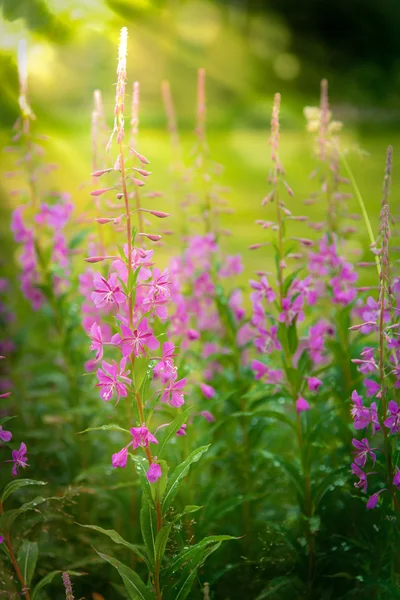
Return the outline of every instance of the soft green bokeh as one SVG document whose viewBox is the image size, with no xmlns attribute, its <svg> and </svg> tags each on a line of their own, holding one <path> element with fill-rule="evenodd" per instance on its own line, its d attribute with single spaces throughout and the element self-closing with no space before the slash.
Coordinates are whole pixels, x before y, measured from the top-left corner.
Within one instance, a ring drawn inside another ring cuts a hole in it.
<svg viewBox="0 0 400 600">
<path fill-rule="evenodd" d="M 173 213 L 168 227 L 177 231 L 181 214 L 174 204 L 170 171 L 171 152 L 159 85 L 164 78 L 170 80 L 185 154 L 188 158 L 193 142 L 196 96 L 196 71 L 199 66 L 206 67 L 208 134 L 212 157 L 226 167 L 222 181 L 231 188 L 230 202 L 235 214 L 224 217 L 224 223 L 233 233 L 225 242 L 230 252 L 243 252 L 248 269 L 255 270 L 264 267 L 269 250 L 254 252 L 247 250 L 249 244 L 259 241 L 262 233 L 254 223 L 257 218 L 271 218 L 271 208 L 261 209 L 260 202 L 266 193 L 269 164 L 268 132 L 273 92 L 282 91 L 281 155 L 295 196 L 290 202 L 297 214 L 305 212 L 315 218 L 323 218 L 324 206 L 303 208 L 302 202 L 316 186 L 308 177 L 314 165 L 312 136 L 304 131 L 303 104 L 318 104 L 319 80 L 330 73 L 316 73 L 290 52 L 291 33 L 283 19 L 259 13 L 250 16 L 251 37 L 242 36 L 237 24 L 243 16 L 232 9 L 227 13 L 207 0 L 171 3 L 162 10 L 146 0 L 114 2 L 59 0 L 49 3 L 54 23 L 49 25 L 43 16 L 43 29 L 29 22 L 29 14 L 19 2 L 21 19 L 1 22 L 1 68 L 3 72 L 1 110 L 1 144 L 6 145 L 17 110 L 17 80 L 15 53 L 19 38 L 27 37 L 29 50 L 29 82 L 31 103 L 38 118 L 38 130 L 50 135 L 48 159 L 59 164 L 53 183 L 72 194 L 79 213 L 90 209 L 90 181 L 91 159 L 90 121 L 93 89 L 102 89 L 110 128 L 112 119 L 116 58 L 119 28 L 126 24 L 129 29 L 129 41 L 127 115 L 129 119 L 130 85 L 136 79 L 141 83 L 140 148 L 151 160 L 152 175 L 151 188 L 164 191 L 165 197 L 152 202 L 152 206 Z M 387 142 L 394 145 L 393 207 L 398 196 L 396 142 L 399 134 L 386 120 L 379 107 L 363 112 L 348 104 L 345 95 L 341 104 L 333 104 L 334 116 L 345 121 L 343 148 L 363 148 L 369 155 L 363 158 L 357 151 L 349 155 L 350 161 L 376 231 Z M 361 220 L 353 247 L 361 248 L 368 244 L 365 229 Z M 168 238 L 164 254 L 169 256 L 179 245 L 176 236 Z M 3 157 L 1 164 L 2 175 L 11 168 L 10 157 Z M 295 233 L 310 236 L 310 231 L 306 225 L 298 225 Z M 2 179 L 5 190 L 11 189 L 11 181 Z M 303 77 L 307 83 L 306 92 L 298 84 Z M 351 212 L 359 212 L 355 201 L 351 203 Z M 65 35 L 60 34 L 61 23 Z"/>
</svg>

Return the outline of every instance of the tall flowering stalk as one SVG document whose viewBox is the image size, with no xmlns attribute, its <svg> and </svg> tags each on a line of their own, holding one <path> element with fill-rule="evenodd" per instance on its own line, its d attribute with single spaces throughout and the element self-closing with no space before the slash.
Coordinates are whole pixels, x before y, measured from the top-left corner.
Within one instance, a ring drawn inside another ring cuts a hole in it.
<svg viewBox="0 0 400 600">
<path fill-rule="evenodd" d="M 9 177 L 19 177 L 21 164 L 27 180 L 27 189 L 23 191 L 15 190 L 16 195 L 22 194 L 26 202 L 14 210 L 11 225 L 15 240 L 22 248 L 19 258 L 22 269 L 20 278 L 22 292 L 31 304 L 34 310 L 38 310 L 46 300 L 54 306 L 53 297 L 62 295 L 68 286 L 69 254 L 64 230 L 72 214 L 72 205 L 68 194 L 62 194 L 47 192 L 47 203 L 42 200 L 44 194 L 38 187 L 40 177 L 47 176 L 55 166 L 42 164 L 41 159 L 43 151 L 40 141 L 44 138 L 33 131 L 32 125 L 36 118 L 29 104 L 27 77 L 27 51 L 26 44 L 23 40 L 19 46 L 18 58 L 20 90 L 19 97 L 20 116 L 14 126 L 15 134 L 12 139 L 13 145 L 6 148 L 7 152 L 20 152 L 20 157 L 16 162 L 16 171 L 9 173 Z"/>
<path fill-rule="evenodd" d="M 330 366 L 326 343 L 334 334 L 334 329 L 316 308 L 319 297 L 318 287 L 312 276 L 300 277 L 303 266 L 307 261 L 307 253 L 314 245 L 310 239 L 288 234 L 287 229 L 292 224 L 306 221 L 307 217 L 294 215 L 288 206 L 284 195 L 293 197 L 293 191 L 285 179 L 285 174 L 279 153 L 280 127 L 280 95 L 276 93 L 273 104 L 270 141 L 272 166 L 269 177 L 271 189 L 262 202 L 262 206 L 274 206 L 275 221 L 263 220 L 256 221 L 262 228 L 275 234 L 271 241 L 256 243 L 250 248 L 255 250 L 272 245 L 275 253 L 275 282 L 271 281 L 268 272 L 257 273 L 259 278 L 249 281 L 253 291 L 251 297 L 253 311 L 251 323 L 254 329 L 254 345 L 259 355 L 251 363 L 255 378 L 260 384 L 257 389 L 265 389 L 265 400 L 280 399 L 277 410 L 264 409 L 265 415 L 289 426 L 295 437 L 297 443 L 295 463 L 289 462 L 284 455 L 273 457 L 281 466 L 295 486 L 301 527 L 306 541 L 306 565 L 304 579 L 308 597 L 313 597 L 316 564 L 315 555 L 315 539 L 319 524 L 318 510 L 321 499 L 332 480 L 320 474 L 315 446 L 315 435 L 330 409 L 321 402 L 322 396 L 329 397 L 329 392 L 323 391 L 326 384 L 322 375 Z M 300 264 L 300 268 L 289 267 L 293 261 Z M 306 309 L 313 306 L 310 323 L 310 313 Z M 271 452 L 264 452 L 270 458 Z"/>
<path fill-rule="evenodd" d="M 7 552 L 21 587 L 22 593 L 26 600 L 30 600 L 29 585 L 29 581 L 25 580 L 20 568 L 14 549 L 11 532 L 11 524 L 7 518 L 7 512 L 4 503 L 7 498 L 13 491 L 14 486 L 12 482 L 5 486 L 0 495 L 0 544 L 4 544 L 7 548 Z M 22 441 L 18 450 L 12 450 L 12 457 L 1 462 L 3 467 L 7 466 L 7 463 L 12 463 L 12 475 L 15 479 L 19 474 L 19 470 L 27 468 L 27 448 L 25 443 Z M 12 432 L 2 426 L 11 418 L 10 417 L 0 418 L 0 447 L 6 449 L 8 448 L 13 436 Z M 0 394 L 0 399 L 8 398 L 11 394 L 8 390 Z M 5 356 L 0 356 L 0 360 L 5 360 Z"/>
<path fill-rule="evenodd" d="M 120 430 L 128 436 L 127 444 L 111 457 L 113 468 L 125 468 L 130 454 L 136 467 L 142 490 L 141 527 L 147 554 L 137 551 L 139 557 L 147 566 L 150 577 L 150 586 L 146 585 L 137 574 L 111 557 L 100 555 L 118 569 L 125 583 L 127 574 L 142 598 L 160 598 L 173 592 L 164 586 L 172 585 L 183 598 L 191 591 L 187 579 L 175 576 L 175 571 L 167 572 L 162 583 L 161 578 L 164 555 L 173 524 L 169 516 L 169 511 L 181 480 L 191 466 L 209 448 L 205 445 L 191 453 L 168 479 L 169 466 L 166 459 L 167 443 L 171 437 L 186 435 L 186 423 L 190 410 L 179 411 L 177 417 L 172 413 L 184 405 L 186 378 L 180 378 L 174 360 L 176 353 L 175 344 L 164 337 L 160 355 L 160 340 L 168 314 L 168 305 L 170 298 L 170 276 L 167 270 L 161 272 L 153 265 L 153 250 L 146 250 L 135 244 L 138 235 L 156 242 L 161 236 L 138 231 L 133 227 L 132 216 L 143 211 L 137 199 L 136 189 L 145 184 L 138 176 L 148 177 L 150 173 L 143 168 L 128 167 L 125 155 L 127 151 L 133 153 L 143 166 L 150 162 L 132 146 L 124 146 L 124 114 L 128 31 L 123 27 L 120 37 L 113 133 L 107 146 L 110 151 L 115 137 L 118 155 L 113 166 L 94 173 L 95 178 L 117 176 L 113 185 L 92 191 L 93 197 L 114 192 L 124 203 L 124 213 L 115 218 L 104 219 L 103 223 L 124 223 L 125 243 L 123 247 L 117 246 L 117 255 L 91 257 L 86 260 L 90 263 L 112 260 L 108 274 L 94 273 L 91 298 L 96 307 L 102 307 L 111 318 L 112 328 L 111 337 L 105 339 L 100 323 L 94 322 L 90 329 L 91 349 L 96 352 L 96 361 L 101 363 L 97 371 L 98 386 L 103 401 L 125 402 L 127 409 L 125 422 L 131 429 L 111 425 L 103 428 Z M 204 560 L 209 541 L 199 551 L 191 554 L 181 563 L 190 568 L 192 582 L 199 564 Z M 172 415 L 172 421 L 155 426 L 156 413 L 165 410 Z M 138 121 L 138 84 L 134 88 L 133 119 L 134 126 Z M 167 213 L 146 209 L 147 213 L 163 219 Z M 104 353 L 119 354 L 118 360 L 105 360 Z M 144 456 L 130 453 L 139 449 L 144 452 Z M 133 211 L 129 200 L 136 198 Z M 136 141 L 137 130 L 131 140 Z"/>
<path fill-rule="evenodd" d="M 336 239 L 341 235 L 354 232 L 354 228 L 343 228 L 343 219 L 348 218 L 358 218 L 358 215 L 349 215 L 346 206 L 346 202 L 353 197 L 351 193 L 341 191 L 340 186 L 350 184 L 349 180 L 341 175 L 340 168 L 340 141 L 339 136 L 342 129 L 342 122 L 333 119 L 329 106 L 328 89 L 328 81 L 324 78 L 321 82 L 320 107 L 306 107 L 304 111 L 307 122 L 307 130 L 315 134 L 315 153 L 318 161 L 318 165 L 311 175 L 312 179 L 317 179 L 319 183 L 319 189 L 311 195 L 307 202 L 309 204 L 323 200 L 326 200 L 326 221 L 314 225 L 318 230 L 326 227 L 328 239 Z"/>
<path fill-rule="evenodd" d="M 389 204 L 389 196 L 392 168 L 392 148 L 388 147 L 380 216 L 380 224 L 378 238 L 372 250 L 379 257 L 380 273 L 378 297 L 376 301 L 371 297 L 368 298 L 366 310 L 361 315 L 368 320 L 352 328 L 368 336 L 374 333 L 377 339 L 376 345 L 366 345 L 359 358 L 354 360 L 361 374 L 363 387 L 361 394 L 354 390 L 352 396 L 352 408 L 351 413 L 354 420 L 354 428 L 358 431 L 365 431 L 364 436 L 361 440 L 354 438 L 355 455 L 352 465 L 352 473 L 359 479 L 354 485 L 367 493 L 371 486 L 376 490 L 368 498 L 366 505 L 367 509 L 373 509 L 377 507 L 382 496 L 382 504 L 389 504 L 392 511 L 398 512 L 399 508 L 398 490 L 400 489 L 400 477 L 398 473 L 398 451 L 395 437 L 400 433 L 399 420 L 400 410 L 399 406 L 400 372 L 399 317 L 398 300 L 392 280 L 390 255 L 391 219 Z M 375 399 L 370 403 L 365 402 L 364 397 Z"/>
</svg>

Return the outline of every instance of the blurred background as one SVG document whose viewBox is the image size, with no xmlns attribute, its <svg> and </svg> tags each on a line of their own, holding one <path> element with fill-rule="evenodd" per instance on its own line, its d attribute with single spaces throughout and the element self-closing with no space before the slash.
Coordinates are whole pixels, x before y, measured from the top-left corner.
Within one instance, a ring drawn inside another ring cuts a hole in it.
<svg viewBox="0 0 400 600">
<path fill-rule="evenodd" d="M 343 146 L 351 150 L 362 148 L 364 153 L 354 152 L 349 159 L 375 225 L 379 207 L 386 146 L 392 142 L 395 151 L 393 203 L 396 204 L 400 178 L 396 148 L 400 129 L 400 3 L 396 0 L 337 0 L 333 3 L 317 0 L 47 0 L 0 0 L 2 14 L 0 32 L 0 146 L 7 145 L 18 111 L 17 44 L 22 37 L 27 39 L 30 98 L 41 132 L 49 135 L 48 159 L 60 165 L 55 175 L 57 186 L 71 193 L 79 211 L 88 209 L 88 189 L 91 167 L 90 119 L 93 89 L 101 88 L 110 127 L 112 122 L 116 60 L 119 29 L 126 24 L 129 30 L 128 81 L 140 80 L 141 95 L 139 147 L 151 159 L 153 175 L 152 186 L 164 192 L 163 209 L 172 201 L 169 169 L 171 153 L 160 89 L 161 80 L 170 80 L 184 152 L 187 157 L 194 140 L 197 68 L 205 67 L 207 74 L 207 128 L 212 157 L 224 165 L 223 183 L 231 188 L 230 200 L 236 214 L 226 216 L 226 224 L 234 233 L 227 242 L 229 251 L 243 250 L 260 235 L 253 221 L 261 216 L 260 200 L 265 196 L 269 163 L 268 132 L 273 94 L 278 90 L 282 95 L 282 156 L 289 182 L 299 202 L 310 193 L 309 175 L 314 167 L 312 136 L 305 133 L 304 105 L 318 105 L 320 80 L 325 76 L 329 81 L 330 102 L 335 118 L 345 122 Z M 7 178 L 1 177 L 2 197 L 12 205 Z M 0 169 L 3 176 L 11 166 L 3 153 Z"/>
</svg>

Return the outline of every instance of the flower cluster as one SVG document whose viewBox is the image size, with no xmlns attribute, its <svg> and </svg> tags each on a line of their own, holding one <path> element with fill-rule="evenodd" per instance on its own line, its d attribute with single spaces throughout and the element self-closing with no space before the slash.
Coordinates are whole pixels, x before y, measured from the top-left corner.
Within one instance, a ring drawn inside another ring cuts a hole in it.
<svg viewBox="0 0 400 600">
<path fill-rule="evenodd" d="M 399 315 L 397 298 L 395 293 L 396 285 L 392 285 L 389 256 L 390 226 L 390 217 L 388 201 L 392 160 L 392 151 L 390 147 L 388 151 L 380 220 L 379 237 L 373 250 L 379 258 L 379 290 L 377 302 L 370 296 L 365 305 L 358 312 L 365 322 L 353 327 L 362 337 L 375 332 L 378 338 L 378 346 L 365 346 L 359 358 L 353 360 L 361 374 L 365 398 L 374 398 L 373 402 L 368 402 L 355 390 L 352 395 L 352 413 L 354 429 L 369 433 L 372 438 L 377 434 L 383 438 L 383 445 L 379 444 L 379 455 L 375 454 L 366 436 L 360 441 L 353 438 L 353 444 L 357 450 L 352 467 L 352 473 L 358 477 L 355 486 L 367 492 L 369 484 L 368 479 L 370 475 L 381 475 L 381 488 L 369 497 L 366 509 L 373 509 L 378 505 L 380 494 L 389 490 L 392 498 L 392 504 L 396 509 L 399 505 L 395 490 L 400 489 L 400 479 L 399 470 L 395 467 L 393 437 L 400 433 L 400 400 L 397 393 L 400 388 L 400 370 L 398 366 L 400 359 Z M 370 460 L 377 471 L 365 473 L 366 460 Z"/>
<path fill-rule="evenodd" d="M 20 278 L 22 292 L 35 310 L 40 308 L 44 300 L 43 294 L 40 288 L 47 283 L 47 278 L 50 273 L 53 279 L 51 284 L 56 295 L 61 294 L 69 284 L 67 276 L 69 271 L 68 248 L 65 236 L 64 229 L 69 220 L 73 207 L 67 194 L 61 194 L 59 203 L 55 204 L 42 203 L 34 218 L 35 224 L 29 225 L 24 217 L 25 207 L 21 206 L 15 209 L 12 216 L 11 228 L 13 232 L 15 241 L 23 247 L 19 259 L 22 270 Z M 47 263 L 46 256 L 50 251 L 50 259 Z"/>
<path fill-rule="evenodd" d="M 123 92 L 125 88 L 127 33 L 124 28 L 121 33 L 120 52 L 117 74 L 118 78 L 114 133 L 119 149 L 114 167 L 100 170 L 92 174 L 95 179 L 105 176 L 119 176 L 114 186 L 95 190 L 90 194 L 94 197 L 116 191 L 117 199 L 124 199 L 125 213 L 118 218 L 97 218 L 97 222 L 103 224 L 125 225 L 127 242 L 120 250 L 120 256 L 99 256 L 86 259 L 90 264 L 111 260 L 108 271 L 85 273 L 81 280 L 81 289 L 85 294 L 85 313 L 84 326 L 91 340 L 91 350 L 96 353 L 90 369 L 97 365 L 97 386 L 104 401 L 126 399 L 128 417 L 132 418 L 132 399 L 135 403 L 139 426 L 131 428 L 132 441 L 111 457 L 113 467 L 126 467 L 129 448 L 136 449 L 140 447 L 144 449 L 149 463 L 147 474 L 148 480 L 153 483 L 161 477 L 161 467 L 149 449 L 149 443 L 157 444 L 157 440 L 150 432 L 145 416 L 147 398 L 142 398 L 137 372 L 142 360 L 146 361 L 158 388 L 153 392 L 161 402 L 173 407 L 180 407 L 184 402 L 186 378 L 179 379 L 178 370 L 174 363 L 175 345 L 168 340 L 163 342 L 161 356 L 153 355 L 160 347 L 157 331 L 168 319 L 168 305 L 171 299 L 171 284 L 168 270 L 160 271 L 153 263 L 153 250 L 148 250 L 139 245 L 133 245 L 136 239 L 146 238 L 157 242 L 160 236 L 133 230 L 131 216 L 136 213 L 140 228 L 143 222 L 139 216 L 144 210 L 159 218 L 167 217 L 166 213 L 141 208 L 138 193 L 145 182 L 137 176 L 148 177 L 150 172 L 141 167 L 127 166 L 122 143 L 124 137 Z M 131 156 L 142 165 L 150 164 L 148 160 L 131 147 Z M 136 211 L 130 211 L 130 197 L 136 197 Z M 113 355 L 112 361 L 104 358 L 104 353 Z M 128 192 L 128 184 L 133 185 L 133 192 Z"/>
</svg>

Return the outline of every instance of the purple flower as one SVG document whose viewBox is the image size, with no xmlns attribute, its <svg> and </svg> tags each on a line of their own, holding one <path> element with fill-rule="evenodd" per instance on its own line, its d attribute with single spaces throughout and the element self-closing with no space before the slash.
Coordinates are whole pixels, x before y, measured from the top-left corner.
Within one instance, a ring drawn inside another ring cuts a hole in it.
<svg viewBox="0 0 400 600">
<path fill-rule="evenodd" d="M 9 442 L 12 438 L 12 433 L 3 429 L 1 425 L 0 426 L 0 440 L 4 442 Z"/>
<path fill-rule="evenodd" d="M 213 415 L 208 411 L 202 411 L 200 414 L 210 423 L 215 421 L 215 419 Z"/>
<path fill-rule="evenodd" d="M 243 270 L 243 266 L 241 257 L 238 253 L 238 255 L 225 256 L 225 264 L 220 268 L 219 275 L 222 277 L 231 277 L 240 274 Z"/>
<path fill-rule="evenodd" d="M 385 427 L 390 428 L 390 432 L 391 434 L 400 432 L 400 409 L 395 401 L 390 401 L 388 404 L 388 411 L 390 415 L 384 422 Z"/>
<path fill-rule="evenodd" d="M 394 477 L 393 481 L 393 485 L 399 489 L 400 491 L 400 470 L 397 470 L 397 471 Z"/>
<path fill-rule="evenodd" d="M 121 339 L 122 352 L 124 356 L 128 356 L 133 352 L 134 356 L 137 357 L 141 355 L 145 356 L 145 346 L 151 350 L 156 350 L 159 346 L 159 342 L 149 329 L 147 319 L 145 318 L 138 324 L 136 329 L 132 330 L 124 324 L 121 325 L 121 329 L 123 336 L 122 341 Z"/>
<path fill-rule="evenodd" d="M 89 337 L 91 338 L 92 342 L 90 348 L 91 351 L 96 351 L 96 355 L 95 360 L 96 362 L 102 359 L 103 355 L 103 344 L 102 331 L 101 326 L 94 322 L 90 329 Z"/>
<path fill-rule="evenodd" d="M 186 431 L 187 425 L 185 424 L 183 424 L 180 429 L 176 432 L 176 435 L 182 436 L 186 435 Z"/>
<path fill-rule="evenodd" d="M 356 455 L 354 461 L 358 466 L 364 468 L 368 455 L 370 455 L 374 465 L 376 461 L 376 455 L 372 450 L 376 448 L 370 448 L 368 439 L 364 438 L 360 441 L 354 438 L 352 441 L 352 445 L 359 451 L 355 453 Z"/>
<path fill-rule="evenodd" d="M 123 293 L 116 273 L 111 274 L 107 281 L 100 273 L 94 273 L 93 283 L 95 288 L 91 295 L 92 300 L 97 308 L 104 307 L 109 309 L 114 305 L 119 305 L 125 302 L 125 294 Z"/>
<path fill-rule="evenodd" d="M 127 376 L 131 371 L 124 371 L 126 364 L 126 359 L 122 358 L 119 366 L 114 360 L 112 364 L 110 364 L 103 360 L 102 369 L 98 369 L 97 374 L 99 382 L 96 387 L 100 387 L 100 394 L 104 401 L 110 401 L 115 392 L 117 396 L 117 403 L 120 399 L 120 397 L 126 397 L 128 393 L 126 385 L 133 383 Z"/>
<path fill-rule="evenodd" d="M 188 329 L 186 333 L 187 338 L 191 341 L 194 341 L 200 338 L 200 334 L 197 330 L 193 329 Z"/>
<path fill-rule="evenodd" d="M 263 363 L 262 362 L 255 359 L 254 359 L 251 364 L 251 368 L 255 374 L 255 379 L 258 380 L 263 378 L 269 371 L 269 370 L 268 366 Z"/>
<path fill-rule="evenodd" d="M 354 419 L 354 428 L 358 430 L 368 427 L 371 423 L 372 427 L 372 435 L 381 428 L 380 427 L 377 412 L 376 403 L 372 403 L 370 408 L 364 407 L 362 397 L 354 390 L 351 397 L 353 402 L 351 413 Z"/>
<path fill-rule="evenodd" d="M 382 492 L 386 491 L 386 488 L 384 488 L 382 489 L 370 496 L 370 497 L 367 502 L 366 507 L 368 510 L 376 508 L 377 505 L 379 500 L 379 496 Z"/>
<path fill-rule="evenodd" d="M 210 399 L 214 397 L 216 393 L 214 388 L 211 386 L 204 383 L 200 383 L 200 388 L 202 392 L 206 399 Z"/>
<path fill-rule="evenodd" d="M 158 481 L 162 475 L 162 473 L 161 466 L 157 463 L 152 463 L 146 474 L 147 478 L 150 483 L 154 483 Z"/>
<path fill-rule="evenodd" d="M 366 378 L 366 379 L 363 380 L 364 385 L 366 389 L 366 395 L 367 397 L 371 397 L 375 396 L 380 392 L 381 388 L 380 384 L 372 380 Z"/>
<path fill-rule="evenodd" d="M 310 410 L 310 406 L 308 402 L 303 397 L 299 397 L 296 402 L 296 409 L 298 413 L 299 413 Z"/>
<path fill-rule="evenodd" d="M 301 294 L 299 294 L 292 299 L 287 297 L 282 299 L 282 311 L 279 315 L 279 321 L 286 324 L 288 326 L 290 326 L 296 317 L 300 321 L 304 319 L 304 315 L 302 311 L 304 303 L 304 296 Z"/>
<path fill-rule="evenodd" d="M 354 484 L 355 487 L 363 489 L 364 493 L 366 493 L 367 489 L 367 475 L 356 463 L 352 463 L 351 467 L 351 471 L 353 475 L 356 475 L 359 479 L 359 481 L 355 483 Z"/>
<path fill-rule="evenodd" d="M 4 542 L 4 538 L 1 534 L 0 537 L 0 544 Z"/>
<path fill-rule="evenodd" d="M 254 280 L 250 280 L 250 285 L 256 292 L 251 295 L 251 299 L 261 300 L 265 298 L 269 302 L 274 302 L 276 295 L 274 291 L 270 286 L 268 280 L 266 276 L 262 276 L 259 282 Z"/>
<path fill-rule="evenodd" d="M 18 470 L 21 466 L 21 468 L 25 469 L 27 465 L 27 455 L 26 457 L 27 449 L 26 444 L 22 442 L 19 449 L 12 451 L 12 461 L 14 464 L 12 470 L 12 474 L 15 478 L 18 474 Z"/>
<path fill-rule="evenodd" d="M 309 377 L 307 380 L 309 390 L 318 392 L 319 389 L 322 384 L 322 381 L 319 379 L 315 377 Z"/>
<path fill-rule="evenodd" d="M 135 427 L 130 429 L 133 439 L 131 443 L 134 450 L 138 447 L 142 447 L 147 448 L 150 443 L 158 444 L 157 440 L 150 432 L 144 424 L 142 427 Z"/>
<path fill-rule="evenodd" d="M 176 379 L 176 368 L 172 359 L 176 356 L 175 351 L 175 345 L 171 342 L 164 342 L 162 350 L 162 360 L 155 365 L 154 370 L 154 375 L 159 378 L 165 383 L 171 379 Z"/>
<path fill-rule="evenodd" d="M 128 448 L 124 446 L 119 452 L 112 455 L 112 466 L 115 468 L 119 467 L 121 468 L 125 468 L 127 464 L 128 454 Z"/>
<path fill-rule="evenodd" d="M 184 403 L 184 396 L 185 392 L 183 390 L 186 384 L 186 377 L 178 381 L 170 381 L 164 390 L 162 395 L 161 402 L 168 402 L 171 406 L 176 407 L 181 407 Z"/>
</svg>

